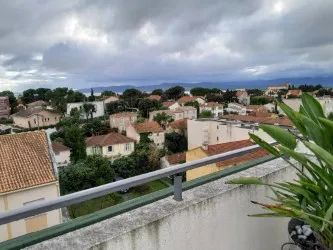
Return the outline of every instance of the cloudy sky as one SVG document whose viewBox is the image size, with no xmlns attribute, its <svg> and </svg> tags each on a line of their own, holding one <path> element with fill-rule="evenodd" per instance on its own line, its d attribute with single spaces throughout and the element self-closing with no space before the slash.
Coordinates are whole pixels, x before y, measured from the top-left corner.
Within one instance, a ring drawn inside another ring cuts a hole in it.
<svg viewBox="0 0 333 250">
<path fill-rule="evenodd" d="M 15 1 L 2 1 L 0 11 L 0 90 L 8 89 L 20 91 L 29 87 L 49 87 L 66 86 L 76 88 L 129 84 L 147 84 L 167 82 L 180 82 L 217 81 L 245 79 L 268 79 L 273 78 L 324 75 L 331 74 L 333 69 L 333 0 L 164 0 L 56 0 L 17 0 Z"/>
</svg>

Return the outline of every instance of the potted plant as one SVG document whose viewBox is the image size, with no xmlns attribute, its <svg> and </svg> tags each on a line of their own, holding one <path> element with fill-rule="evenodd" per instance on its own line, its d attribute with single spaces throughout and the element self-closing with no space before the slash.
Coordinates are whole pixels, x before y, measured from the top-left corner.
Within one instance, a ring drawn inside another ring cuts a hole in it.
<svg viewBox="0 0 333 250">
<path fill-rule="evenodd" d="M 229 181 L 230 184 L 243 184 L 266 185 L 272 190 L 274 197 L 272 198 L 273 204 L 264 204 L 259 202 L 253 201 L 253 203 L 261 206 L 271 212 L 254 215 L 260 217 L 288 217 L 292 218 L 289 224 L 289 233 L 293 240 L 303 249 L 315 249 L 326 250 L 333 249 L 333 154 L 333 122 L 326 118 L 319 102 L 309 94 L 303 93 L 302 98 L 302 104 L 299 112 L 296 112 L 283 103 L 278 104 L 293 123 L 296 129 L 294 130 L 286 130 L 277 126 L 271 125 L 261 125 L 260 127 L 268 134 L 280 144 L 274 147 L 253 134 L 250 134 L 251 139 L 275 156 L 287 156 L 295 160 L 294 161 L 284 157 L 297 172 L 298 178 L 292 182 L 284 182 L 269 184 L 264 183 L 261 179 L 255 178 L 240 178 Z M 304 155 L 295 151 L 296 147 L 299 143 L 303 143 L 306 148 L 312 152 L 313 156 Z"/>
</svg>

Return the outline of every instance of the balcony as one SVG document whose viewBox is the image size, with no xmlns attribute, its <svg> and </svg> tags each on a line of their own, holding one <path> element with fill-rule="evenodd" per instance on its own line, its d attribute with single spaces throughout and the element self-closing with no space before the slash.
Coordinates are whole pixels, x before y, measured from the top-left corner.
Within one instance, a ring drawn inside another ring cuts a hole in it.
<svg viewBox="0 0 333 250">
<path fill-rule="evenodd" d="M 252 176 L 261 177 L 267 182 L 272 182 L 295 179 L 295 170 L 283 160 L 269 156 L 214 173 L 194 180 L 182 183 L 179 174 L 185 170 L 205 165 L 253 150 L 256 146 L 252 146 L 245 149 L 238 150 L 175 166 L 121 181 L 94 188 L 93 193 L 99 195 L 113 192 L 125 187 L 138 185 L 163 176 L 175 175 L 174 187 L 167 188 L 76 219 L 47 229 L 7 241 L 0 244 L 0 249 L 16 249 L 26 247 L 30 249 L 152 249 L 252 249 L 257 250 L 280 249 L 283 244 L 288 241 L 287 225 L 288 219 L 260 218 L 251 218 L 246 215 L 262 212 L 259 207 L 251 205 L 250 200 L 267 201 L 267 197 L 271 195 L 270 189 L 264 187 L 229 185 L 225 184 L 226 180 L 242 176 Z M 47 201 L 41 205 L 0 214 L 0 224 L 10 221 L 23 218 L 75 202 L 92 198 L 92 192 L 85 190 L 65 199 L 66 195 L 53 201 Z"/>
</svg>

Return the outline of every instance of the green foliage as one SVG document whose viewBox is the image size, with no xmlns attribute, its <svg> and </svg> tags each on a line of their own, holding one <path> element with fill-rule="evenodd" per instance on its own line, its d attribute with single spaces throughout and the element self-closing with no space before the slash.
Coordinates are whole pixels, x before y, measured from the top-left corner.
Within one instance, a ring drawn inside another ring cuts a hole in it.
<svg viewBox="0 0 333 250">
<path fill-rule="evenodd" d="M 165 91 L 166 98 L 169 100 L 176 100 L 183 96 L 185 91 L 185 89 L 183 87 L 179 86 L 175 86 L 170 88 Z"/>
<path fill-rule="evenodd" d="M 118 100 L 120 101 L 116 101 L 106 104 L 106 113 L 109 115 L 117 113 L 124 112 L 127 110 L 127 105 L 125 101 L 123 100 Z"/>
<path fill-rule="evenodd" d="M 131 89 L 126 89 L 123 93 L 121 97 L 121 99 L 125 101 L 128 105 L 128 107 L 133 108 L 137 108 L 139 100 L 143 97 L 143 93 L 139 90 L 133 88 Z"/>
<path fill-rule="evenodd" d="M 199 118 L 209 118 L 213 117 L 212 112 L 210 111 L 205 110 L 203 111 L 199 114 Z"/>
<path fill-rule="evenodd" d="M 102 97 L 106 97 L 115 96 L 116 95 L 113 91 L 109 90 L 105 90 L 107 91 L 103 91 L 101 94 Z"/>
<path fill-rule="evenodd" d="M 82 107 L 82 111 L 86 116 L 87 121 L 88 120 L 90 115 L 91 119 L 93 119 L 93 113 L 97 112 L 96 111 L 94 104 L 90 103 L 84 103 Z"/>
<path fill-rule="evenodd" d="M 124 178 L 128 178 L 137 175 L 137 171 L 136 167 L 137 167 L 134 157 L 123 157 L 119 159 L 113 161 L 112 166 L 114 170 L 117 175 L 122 177 Z"/>
<path fill-rule="evenodd" d="M 62 195 L 75 192 L 94 187 L 108 183 L 113 182 L 115 177 L 115 173 L 112 167 L 110 160 L 101 156 L 97 155 L 89 156 L 84 160 L 82 160 L 73 165 L 68 166 L 60 169 L 59 174 L 60 190 Z"/>
<path fill-rule="evenodd" d="M 13 124 L 13 119 L 11 118 L 0 118 L 0 124 Z"/>
<path fill-rule="evenodd" d="M 162 96 L 163 92 L 163 90 L 161 89 L 156 89 L 154 90 L 153 90 L 151 94 L 153 95 L 157 95 Z"/>
<path fill-rule="evenodd" d="M 196 87 L 197 88 L 192 88 L 190 91 L 190 93 L 194 96 L 206 96 L 208 94 L 220 94 L 221 92 L 221 90 L 217 88 L 211 88 L 213 89 L 208 88 Z"/>
<path fill-rule="evenodd" d="M 238 91 L 230 90 L 226 89 L 228 90 L 224 93 L 223 94 L 223 99 L 225 103 L 235 102 L 237 100 L 236 93 Z"/>
<path fill-rule="evenodd" d="M 86 122 L 82 127 L 83 131 L 84 129 L 85 136 L 90 137 L 90 136 L 103 135 L 108 133 L 109 131 L 108 127 L 102 121 L 97 119 L 93 119 Z"/>
<path fill-rule="evenodd" d="M 156 100 L 153 100 L 145 98 L 143 99 L 141 99 L 138 104 L 138 107 L 140 111 L 140 115 L 145 118 L 148 118 L 150 112 L 157 110 L 161 110 L 165 109 L 161 103 Z"/>
<path fill-rule="evenodd" d="M 252 97 L 251 95 L 250 100 L 250 104 L 253 105 L 264 105 L 270 103 L 271 101 L 270 99 L 265 97 L 259 96 L 254 96 Z"/>
<path fill-rule="evenodd" d="M 248 95 L 255 96 L 262 96 L 264 93 L 264 91 L 260 89 L 247 89 L 246 92 L 247 90 Z"/>
<path fill-rule="evenodd" d="M 187 138 L 183 135 L 181 135 L 175 132 L 171 132 L 173 133 L 169 133 L 165 134 L 165 147 L 167 148 L 168 152 L 173 154 L 176 153 L 187 151 L 187 144 L 188 146 Z"/>
<path fill-rule="evenodd" d="M 206 98 L 207 102 L 211 102 L 224 103 L 224 100 L 223 95 L 219 94 L 212 94 L 210 93 L 206 95 Z"/>
<path fill-rule="evenodd" d="M 250 136 L 261 146 L 276 155 L 282 156 L 284 153 L 304 167 L 306 171 L 302 171 L 300 167 L 288 161 L 293 168 L 297 171 L 298 179 L 293 182 L 286 182 L 270 184 L 266 184 L 255 178 L 244 178 L 231 181 L 230 183 L 244 184 L 267 185 L 272 189 L 275 195 L 274 200 L 276 204 L 264 204 L 257 202 L 253 202 L 273 212 L 269 214 L 261 214 L 256 216 L 263 216 L 290 217 L 299 219 L 310 225 L 315 232 L 318 240 L 327 249 L 333 246 L 333 167 L 333 122 L 326 118 L 320 105 L 316 99 L 305 93 L 302 94 L 302 105 L 299 113 L 292 110 L 283 103 L 279 104 L 281 108 L 298 129 L 301 134 L 297 133 L 292 133 L 275 126 L 261 125 L 260 127 L 280 144 L 278 151 L 259 138 L 253 135 Z M 313 154 L 316 159 L 310 157 L 302 154 L 295 151 L 296 141 L 303 143 Z"/>
<path fill-rule="evenodd" d="M 81 160 L 86 158 L 86 146 L 84 132 L 78 125 L 79 124 L 73 124 L 63 128 L 63 136 L 64 144 L 70 148 L 71 148 L 71 155 L 70 153 L 71 162 L 75 163 Z"/>
<path fill-rule="evenodd" d="M 88 98 L 88 101 L 92 102 L 96 100 L 96 97 L 94 95 L 94 91 L 92 87 L 91 89 L 91 94 Z"/>
<path fill-rule="evenodd" d="M 333 120 L 333 113 L 331 112 L 330 112 L 327 117 L 327 119 L 331 120 L 332 122 Z"/>
<path fill-rule="evenodd" d="M 298 88 L 299 89 L 303 90 L 301 91 L 304 92 L 312 92 L 323 88 L 323 86 L 319 84 L 317 85 L 310 85 L 304 84 L 306 85 L 299 85 Z"/>
<path fill-rule="evenodd" d="M 169 115 L 168 115 L 164 112 L 160 113 L 159 113 L 154 116 L 153 120 L 157 122 L 158 123 L 160 123 L 158 124 L 164 128 L 162 129 L 166 129 L 166 128 L 170 123 L 174 121 L 174 119 Z"/>
</svg>

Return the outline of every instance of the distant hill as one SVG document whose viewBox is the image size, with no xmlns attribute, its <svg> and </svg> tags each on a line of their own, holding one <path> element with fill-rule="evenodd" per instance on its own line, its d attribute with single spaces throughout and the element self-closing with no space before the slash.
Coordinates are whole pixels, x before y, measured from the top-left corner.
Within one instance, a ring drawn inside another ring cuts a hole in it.
<svg viewBox="0 0 333 250">
<path fill-rule="evenodd" d="M 244 81 L 215 82 L 184 83 L 163 83 L 155 85 L 136 86 L 130 85 L 113 86 L 97 87 L 93 88 L 95 93 L 100 93 L 106 90 L 110 90 L 116 92 L 122 92 L 130 88 L 134 88 L 143 91 L 149 92 L 153 90 L 158 88 L 165 89 L 178 85 L 183 86 L 186 90 L 190 90 L 191 88 L 200 87 L 226 89 L 250 88 L 252 89 L 257 88 L 262 89 L 268 86 L 282 83 L 289 82 L 294 85 L 309 84 L 315 85 L 320 84 L 326 87 L 333 86 L 333 77 L 304 77 L 302 78 L 284 78 L 268 80 Z M 83 93 L 90 93 L 91 89 L 89 88 L 88 88 L 78 90 Z"/>
</svg>

